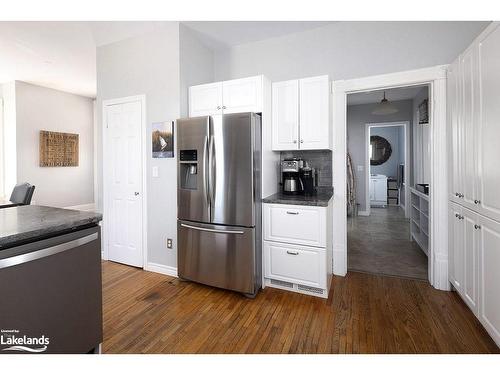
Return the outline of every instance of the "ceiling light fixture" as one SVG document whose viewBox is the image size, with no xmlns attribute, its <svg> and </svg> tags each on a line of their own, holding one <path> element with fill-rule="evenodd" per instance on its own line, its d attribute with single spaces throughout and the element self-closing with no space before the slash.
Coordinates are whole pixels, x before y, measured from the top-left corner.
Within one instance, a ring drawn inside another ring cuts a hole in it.
<svg viewBox="0 0 500 375">
<path fill-rule="evenodd" d="M 393 104 L 387 99 L 386 100 L 385 90 L 384 92 L 384 96 L 383 98 L 372 113 L 372 114 L 379 115 L 386 115 L 393 114 L 399 111 L 398 110 L 395 106 L 394 108 Z"/>
</svg>

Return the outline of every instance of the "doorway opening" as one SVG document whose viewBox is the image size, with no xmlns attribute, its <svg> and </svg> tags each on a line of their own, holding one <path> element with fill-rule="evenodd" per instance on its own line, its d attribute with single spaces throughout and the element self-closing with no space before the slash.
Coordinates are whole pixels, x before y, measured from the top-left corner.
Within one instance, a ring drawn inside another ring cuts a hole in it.
<svg viewBox="0 0 500 375">
<path fill-rule="evenodd" d="M 428 114 L 429 85 L 412 86 L 347 94 L 347 150 L 348 154 L 347 229 L 347 262 L 348 270 L 377 274 L 428 280 L 428 270 L 429 196 L 428 190 L 419 191 L 416 187 L 430 182 L 429 132 L 430 122 Z"/>
</svg>

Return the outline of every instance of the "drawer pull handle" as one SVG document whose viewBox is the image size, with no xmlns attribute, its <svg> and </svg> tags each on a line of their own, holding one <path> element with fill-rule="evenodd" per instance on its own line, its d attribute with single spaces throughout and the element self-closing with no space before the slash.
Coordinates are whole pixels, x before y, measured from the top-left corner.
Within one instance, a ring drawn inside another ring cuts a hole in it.
<svg viewBox="0 0 500 375">
<path fill-rule="evenodd" d="M 287 251 L 287 254 L 292 255 L 298 255 L 300 254 L 296 251 Z"/>
<path fill-rule="evenodd" d="M 297 215 L 300 213 L 298 212 L 290 211 L 286 211 L 287 214 L 293 215 Z"/>
</svg>

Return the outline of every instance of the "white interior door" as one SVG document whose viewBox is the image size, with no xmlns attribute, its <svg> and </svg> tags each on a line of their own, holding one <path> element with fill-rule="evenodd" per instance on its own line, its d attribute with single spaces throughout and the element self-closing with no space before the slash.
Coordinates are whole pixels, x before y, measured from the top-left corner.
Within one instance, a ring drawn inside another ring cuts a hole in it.
<svg viewBox="0 0 500 375">
<path fill-rule="evenodd" d="M 105 209 L 104 213 L 108 251 L 108 259 L 114 261 L 138 267 L 143 267 L 143 194 L 142 147 L 143 109 L 142 100 L 114 104 L 105 106 L 105 177 Z"/>
</svg>

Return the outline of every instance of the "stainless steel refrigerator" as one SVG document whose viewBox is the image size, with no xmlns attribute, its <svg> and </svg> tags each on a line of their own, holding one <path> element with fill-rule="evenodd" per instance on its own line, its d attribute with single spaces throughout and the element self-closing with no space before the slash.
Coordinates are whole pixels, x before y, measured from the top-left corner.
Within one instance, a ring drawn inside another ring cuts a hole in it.
<svg viewBox="0 0 500 375">
<path fill-rule="evenodd" d="M 254 113 L 238 113 L 233 114 L 177 119 L 178 201 L 178 277 L 217 287 L 241 292 L 249 296 L 255 296 L 261 286 L 261 167 L 261 117 Z"/>
</svg>

